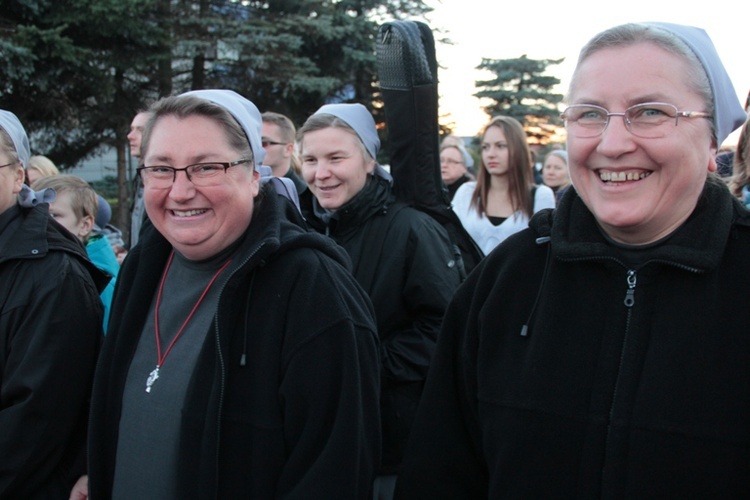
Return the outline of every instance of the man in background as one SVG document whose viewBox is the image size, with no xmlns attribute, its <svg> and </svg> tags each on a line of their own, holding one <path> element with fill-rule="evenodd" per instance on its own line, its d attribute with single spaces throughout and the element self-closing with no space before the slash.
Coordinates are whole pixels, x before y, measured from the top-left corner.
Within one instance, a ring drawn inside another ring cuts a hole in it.
<svg viewBox="0 0 750 500">
<path fill-rule="evenodd" d="M 131 225 L 129 239 L 130 243 L 129 248 L 134 247 L 137 243 L 140 231 L 146 216 L 143 203 L 143 187 L 137 175 L 134 181 L 133 202 L 131 210 Z M 127 136 L 129 143 L 131 156 L 140 162 L 141 139 L 144 128 L 149 117 L 149 113 L 144 110 L 137 113 L 131 122 L 130 131 Z"/>
<path fill-rule="evenodd" d="M 266 152 L 264 164 L 271 167 L 273 176 L 292 179 L 299 195 L 308 188 L 301 177 L 300 163 L 295 153 L 295 143 L 296 130 L 294 125 L 289 118 L 281 114 L 273 112 L 264 112 L 262 116 L 262 146 Z"/>
</svg>

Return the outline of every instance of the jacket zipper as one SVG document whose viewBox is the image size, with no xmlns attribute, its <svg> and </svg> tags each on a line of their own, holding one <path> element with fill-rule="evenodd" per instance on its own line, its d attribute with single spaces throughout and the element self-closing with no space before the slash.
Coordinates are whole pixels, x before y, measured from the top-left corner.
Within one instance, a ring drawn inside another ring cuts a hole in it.
<svg viewBox="0 0 750 500">
<path fill-rule="evenodd" d="M 627 273 L 627 281 L 628 289 L 624 301 L 624 305 L 631 309 L 634 304 L 634 295 L 636 283 L 636 270 L 630 269 Z"/>
<path fill-rule="evenodd" d="M 617 372 L 609 413 L 609 424 L 611 424 L 614 416 L 614 408 L 618 390 L 620 378 L 622 371 L 622 366 L 627 344 L 632 313 L 632 308 L 634 304 L 634 296 L 636 284 L 636 271 L 632 269 L 628 269 L 626 277 L 627 285 L 627 289 L 624 301 L 624 305 L 628 308 L 627 311 L 624 336 L 621 346 L 620 361 Z"/>
<path fill-rule="evenodd" d="M 635 292 L 637 280 L 636 270 L 632 269 L 627 269 L 626 278 L 627 289 L 623 303 L 627 310 L 624 335 L 622 343 L 617 374 L 611 400 L 609 413 L 607 434 L 605 442 L 604 453 L 605 460 L 603 466 L 606 467 L 607 459 L 610 448 L 611 428 L 614 418 L 615 406 L 617 399 L 624 358 L 628 342 L 632 312 L 635 301 Z M 603 474 L 601 478 L 602 483 L 601 486 L 603 494 L 606 489 L 606 478 Z"/>
<path fill-rule="evenodd" d="M 629 335 L 629 330 L 632 314 L 632 308 L 634 304 L 634 296 L 636 284 L 636 271 L 632 269 L 628 269 L 626 277 L 627 287 L 624 304 L 628 308 L 627 311 L 624 336 L 621 346 L 620 361 L 618 367 L 616 379 L 610 406 L 609 417 L 609 424 L 611 425 L 614 415 L 614 409 L 617 396 L 620 378 L 622 371 L 622 367 Z"/>
<path fill-rule="evenodd" d="M 263 241 L 240 265 L 235 268 L 232 273 L 226 278 L 220 291 L 217 303 L 217 311 L 215 323 L 215 336 L 220 372 L 220 388 L 217 413 L 215 469 L 215 493 L 214 498 L 219 498 L 218 492 L 219 486 L 220 441 L 221 431 L 221 421 L 224 402 L 226 375 L 226 366 L 221 347 L 219 312 L 222 298 L 225 287 L 234 276 L 240 270 L 267 244 Z"/>
<path fill-rule="evenodd" d="M 568 262 L 600 261 L 609 260 L 614 261 L 626 269 L 626 283 L 627 287 L 623 303 L 627 310 L 625 326 L 625 332 L 621 346 L 620 360 L 610 405 L 609 417 L 607 425 L 609 429 L 612 425 L 620 378 L 623 366 L 623 361 L 626 349 L 632 315 L 632 311 L 635 301 L 635 292 L 637 281 L 637 273 L 636 269 L 630 268 L 624 263 L 615 257 L 608 256 L 606 257 L 596 257 L 567 259 L 561 258 L 560 260 Z M 658 263 L 675 267 L 690 272 L 697 274 L 704 272 L 700 269 L 673 262 L 667 260 L 655 259 L 646 262 L 639 266 L 640 269 L 649 264 Z M 606 465 L 606 458 L 610 445 L 610 432 L 608 429 L 605 441 L 604 452 Z M 601 491 L 604 492 L 606 478 L 602 474 L 601 481 Z"/>
</svg>

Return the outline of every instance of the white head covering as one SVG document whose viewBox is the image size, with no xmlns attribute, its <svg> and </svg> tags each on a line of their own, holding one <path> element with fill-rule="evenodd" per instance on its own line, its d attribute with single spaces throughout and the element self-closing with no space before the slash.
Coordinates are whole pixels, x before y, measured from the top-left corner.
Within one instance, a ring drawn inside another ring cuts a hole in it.
<svg viewBox="0 0 750 500">
<path fill-rule="evenodd" d="M 206 100 L 218 105 L 224 108 L 231 113 L 243 129 L 248 139 L 254 158 L 255 169 L 259 170 L 263 162 L 266 153 L 261 142 L 262 119 L 259 110 L 252 102 L 233 91 L 220 89 L 210 89 L 208 90 L 202 90 L 190 91 L 180 95 L 183 96 L 192 96 Z"/>
<path fill-rule="evenodd" d="M 472 157 L 468 152 L 462 142 L 451 142 L 451 143 L 444 145 L 441 149 L 452 147 L 458 150 L 462 157 L 465 165 L 467 169 L 472 169 L 474 165 L 474 161 Z"/>
<path fill-rule="evenodd" d="M 30 156 L 30 148 L 28 138 L 24 128 L 16 115 L 8 111 L 0 110 L 0 127 L 6 131 L 10 137 L 23 168 L 27 167 Z"/>
<path fill-rule="evenodd" d="M 567 164 L 568 162 L 568 155 L 567 151 L 563 150 L 553 150 L 549 152 L 547 156 L 556 156 L 560 158 Z"/>
<path fill-rule="evenodd" d="M 357 103 L 350 103 L 348 104 L 328 104 L 323 106 L 314 113 L 314 115 L 323 114 L 333 115 L 347 123 L 356 133 L 364 145 L 371 157 L 376 160 L 376 167 L 373 174 L 386 179 L 391 183 L 393 178 L 382 166 L 377 163 L 377 156 L 380 146 L 380 141 L 377 132 L 375 121 L 371 114 L 364 105 Z"/>
<path fill-rule="evenodd" d="M 338 117 L 349 125 L 357 134 L 372 158 L 376 159 L 380 146 L 380 142 L 376 128 L 376 124 L 372 115 L 363 104 L 354 103 L 350 104 L 328 104 L 323 106 L 313 114 L 329 114 Z"/>
<path fill-rule="evenodd" d="M 713 94 L 714 102 L 713 119 L 718 145 L 721 145 L 728 135 L 743 124 L 748 117 L 740 103 L 733 85 L 710 38 L 704 30 L 696 27 L 660 22 L 648 22 L 644 25 L 656 27 L 674 34 L 691 48 L 699 60 L 707 74 Z"/>
</svg>

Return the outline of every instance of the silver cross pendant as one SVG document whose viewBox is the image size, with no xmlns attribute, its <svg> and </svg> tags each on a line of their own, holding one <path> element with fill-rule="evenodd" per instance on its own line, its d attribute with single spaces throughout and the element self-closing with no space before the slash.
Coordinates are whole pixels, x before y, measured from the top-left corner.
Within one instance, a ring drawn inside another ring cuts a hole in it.
<svg viewBox="0 0 750 500">
<path fill-rule="evenodd" d="M 159 366 L 157 365 L 155 369 L 151 371 L 147 379 L 146 383 L 146 387 L 145 391 L 150 394 L 152 386 L 159 377 Z"/>
</svg>

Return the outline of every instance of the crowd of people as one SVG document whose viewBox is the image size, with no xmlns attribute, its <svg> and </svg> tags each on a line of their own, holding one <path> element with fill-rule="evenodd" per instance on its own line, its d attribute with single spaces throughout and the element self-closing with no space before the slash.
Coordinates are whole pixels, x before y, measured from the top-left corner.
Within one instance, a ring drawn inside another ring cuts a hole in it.
<svg viewBox="0 0 750 500">
<path fill-rule="evenodd" d="M 134 116 L 128 138 L 137 166 L 127 248 L 111 223 L 110 205 L 84 179 L 59 171 L 46 156 L 32 156 L 28 137 L 16 114 L 0 112 L 0 498 L 356 498 L 697 497 L 738 498 L 747 494 L 750 475 L 750 338 L 745 331 L 750 314 L 736 302 L 750 276 L 750 121 L 708 35 L 699 28 L 663 23 L 617 25 L 594 36 L 581 50 L 562 115 L 568 143 L 550 149 L 537 169 L 521 123 L 508 116 L 494 116 L 479 134 L 477 152 L 460 138 L 448 135 L 438 147 L 445 194 L 463 227 L 486 255 L 467 278 L 459 272 L 450 235 L 438 221 L 395 195 L 393 177 L 378 161 L 380 142 L 374 118 L 363 104 L 325 104 L 297 128 L 287 116 L 265 110 L 231 90 L 198 90 L 160 99 Z M 719 174 L 718 149 L 728 134 L 743 126 L 730 173 Z"/>
</svg>

